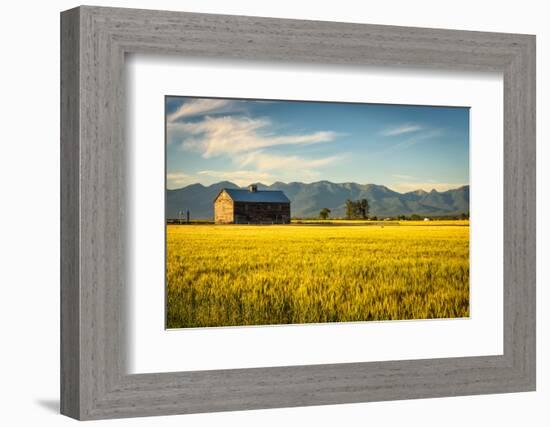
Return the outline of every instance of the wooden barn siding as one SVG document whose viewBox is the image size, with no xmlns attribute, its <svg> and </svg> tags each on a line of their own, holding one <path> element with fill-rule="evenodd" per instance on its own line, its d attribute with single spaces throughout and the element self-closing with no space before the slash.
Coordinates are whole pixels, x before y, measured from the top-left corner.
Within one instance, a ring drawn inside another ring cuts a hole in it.
<svg viewBox="0 0 550 427">
<path fill-rule="evenodd" d="M 259 203 L 239 202 L 235 202 L 234 207 L 235 223 L 270 223 L 274 222 L 281 223 L 290 223 L 290 203 Z"/>
<path fill-rule="evenodd" d="M 214 203 L 215 219 L 215 223 L 220 223 L 220 224 L 233 222 L 233 213 L 234 209 L 233 205 L 233 201 L 226 192 L 222 192 L 218 197 Z"/>
</svg>

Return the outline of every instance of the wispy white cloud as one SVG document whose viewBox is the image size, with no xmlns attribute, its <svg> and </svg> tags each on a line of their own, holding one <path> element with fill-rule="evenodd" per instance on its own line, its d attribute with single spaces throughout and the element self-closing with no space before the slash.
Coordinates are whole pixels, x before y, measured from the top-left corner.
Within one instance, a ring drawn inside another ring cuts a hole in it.
<svg viewBox="0 0 550 427">
<path fill-rule="evenodd" d="M 216 168 L 202 170 L 193 176 L 185 176 L 175 175 L 167 179 L 175 187 L 191 181 L 210 182 L 216 180 L 229 180 L 241 186 L 260 181 L 268 184 L 280 180 L 313 180 L 321 175 L 318 169 L 338 161 L 343 155 L 312 158 L 302 153 L 281 154 L 272 152 L 272 148 L 282 146 L 306 146 L 314 144 L 333 142 L 341 134 L 328 130 L 317 130 L 309 132 L 294 132 L 283 134 L 266 118 L 252 118 L 240 115 L 211 116 L 207 114 L 197 120 L 192 121 L 178 120 L 168 124 L 168 143 L 179 144 L 182 149 L 198 153 L 204 158 L 222 157 L 228 160 L 228 164 L 220 169 Z M 199 109 L 214 108 L 214 106 L 199 105 L 193 111 L 198 114 Z M 179 114 L 178 119 L 184 116 L 190 112 L 186 111 Z M 233 108 L 226 105 L 219 108 Z"/>
<path fill-rule="evenodd" d="M 412 123 L 406 123 L 397 126 L 384 129 L 381 133 L 381 135 L 386 136 L 397 136 L 410 133 L 417 132 L 424 129 L 422 126 Z"/>
<path fill-rule="evenodd" d="M 241 186 L 244 186 L 254 182 L 262 182 L 266 184 L 270 184 L 278 180 L 290 181 L 299 180 L 311 180 L 319 178 L 322 174 L 315 169 L 335 162 L 341 158 L 336 156 L 313 159 L 309 159 L 294 155 L 290 156 L 272 154 L 261 152 L 254 152 L 243 155 L 238 155 L 234 158 L 234 162 L 241 169 L 235 170 L 204 170 L 199 172 L 198 176 L 203 179 L 207 177 L 231 181 Z"/>
<path fill-rule="evenodd" d="M 399 179 L 412 180 L 416 180 L 417 178 L 413 176 L 408 175 L 396 174 L 392 174 L 392 176 Z"/>
<path fill-rule="evenodd" d="M 187 174 L 179 172 L 174 172 L 172 173 L 167 173 L 166 177 L 167 179 L 167 188 L 170 189 L 178 188 L 193 183 L 193 177 Z"/>
<path fill-rule="evenodd" d="M 188 123 L 174 123 L 169 130 L 177 131 L 181 136 L 183 149 L 199 152 L 204 158 L 208 158 L 219 155 L 247 152 L 264 148 L 285 145 L 305 145 L 335 141 L 338 134 L 332 131 L 317 131 L 308 133 L 279 135 L 270 132 L 271 123 L 268 119 L 262 118 L 254 119 L 246 117 L 222 116 L 224 117 L 207 117 L 200 122 Z"/>
<path fill-rule="evenodd" d="M 446 191 L 451 189 L 455 189 L 468 184 L 457 183 L 438 182 L 435 180 L 424 177 L 422 177 L 400 174 L 392 174 L 391 176 L 398 179 L 400 181 L 392 184 L 388 184 L 389 187 L 400 192 L 407 192 L 421 190 L 428 192 L 434 189 L 438 191 Z"/>
<path fill-rule="evenodd" d="M 430 129 L 418 133 L 406 139 L 389 146 L 382 151 L 388 153 L 392 153 L 406 149 L 420 143 L 423 143 L 434 139 L 443 135 L 443 129 Z"/>
<path fill-rule="evenodd" d="M 453 183 L 423 182 L 399 182 L 401 183 L 388 184 L 388 187 L 394 190 L 402 193 L 419 190 L 423 190 L 427 192 L 431 191 L 433 188 L 437 191 L 445 191 L 458 188 L 468 184 L 462 183 Z"/>
<path fill-rule="evenodd" d="M 305 171 L 331 164 L 339 160 L 342 156 L 333 156 L 311 159 L 293 155 L 283 155 L 267 153 L 260 151 L 256 151 L 239 157 L 237 160 L 242 165 L 252 165 L 256 168 L 262 170 L 298 170 Z"/>
<path fill-rule="evenodd" d="M 184 103 L 174 112 L 167 116 L 167 123 L 173 123 L 179 119 L 186 117 L 190 117 L 212 112 L 216 110 L 220 110 L 228 106 L 231 102 L 230 100 L 222 99 L 192 99 Z"/>
</svg>

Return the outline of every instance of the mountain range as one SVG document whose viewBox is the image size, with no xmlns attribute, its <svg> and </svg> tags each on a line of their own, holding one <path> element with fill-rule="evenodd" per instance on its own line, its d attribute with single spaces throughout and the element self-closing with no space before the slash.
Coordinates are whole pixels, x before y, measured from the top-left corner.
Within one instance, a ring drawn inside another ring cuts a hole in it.
<svg viewBox="0 0 550 427">
<path fill-rule="evenodd" d="M 291 201 L 291 217 L 306 218 L 318 217 L 321 208 L 329 208 L 331 212 L 330 217 L 345 217 L 345 203 L 347 199 L 355 200 L 366 198 L 370 206 L 369 215 L 384 216 L 382 217 L 415 214 L 429 216 L 457 215 L 463 213 L 469 213 L 469 185 L 450 190 L 439 192 L 434 189 L 429 192 L 418 190 L 405 193 L 396 192 L 383 185 L 350 183 L 333 183 L 326 180 L 312 183 L 293 182 L 289 183 L 275 182 L 269 186 L 257 182 L 258 190 L 282 190 Z M 231 182 L 223 181 L 207 186 L 200 184 L 193 184 L 177 189 L 166 190 L 166 219 L 178 218 L 178 212 L 189 210 L 192 219 L 213 219 L 213 203 L 214 199 L 222 188 L 242 188 Z"/>
</svg>

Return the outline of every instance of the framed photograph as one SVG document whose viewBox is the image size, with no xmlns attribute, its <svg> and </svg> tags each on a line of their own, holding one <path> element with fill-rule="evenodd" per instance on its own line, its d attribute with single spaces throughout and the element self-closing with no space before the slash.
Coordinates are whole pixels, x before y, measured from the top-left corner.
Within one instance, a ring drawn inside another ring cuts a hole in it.
<svg viewBox="0 0 550 427">
<path fill-rule="evenodd" d="M 460 318 L 469 318 L 469 201 L 469 107 L 454 107 L 166 96 L 166 328 L 272 325 L 337 322 Z"/>
<path fill-rule="evenodd" d="M 526 35 L 383 26 L 83 6 L 61 13 L 61 202 L 61 412 L 81 420 L 329 404 L 535 390 L 535 36 Z"/>
</svg>

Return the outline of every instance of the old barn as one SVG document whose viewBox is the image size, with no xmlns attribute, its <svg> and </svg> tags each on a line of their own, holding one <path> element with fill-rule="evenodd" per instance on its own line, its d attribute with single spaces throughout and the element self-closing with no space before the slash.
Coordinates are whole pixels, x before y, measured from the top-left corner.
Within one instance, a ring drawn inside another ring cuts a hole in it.
<svg viewBox="0 0 550 427">
<path fill-rule="evenodd" d="M 220 224 L 285 224 L 290 223 L 290 201 L 282 191 L 258 191 L 257 185 L 251 185 L 246 189 L 232 189 L 224 188 L 219 192 L 214 201 L 214 211 L 215 223 Z"/>
</svg>

